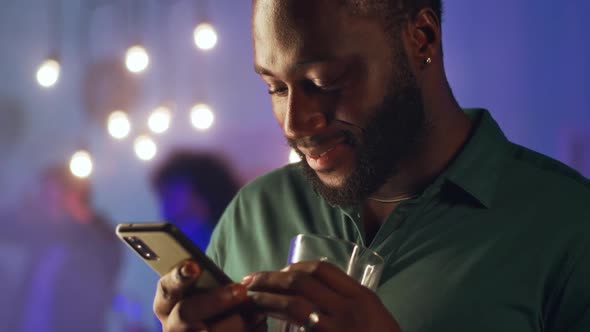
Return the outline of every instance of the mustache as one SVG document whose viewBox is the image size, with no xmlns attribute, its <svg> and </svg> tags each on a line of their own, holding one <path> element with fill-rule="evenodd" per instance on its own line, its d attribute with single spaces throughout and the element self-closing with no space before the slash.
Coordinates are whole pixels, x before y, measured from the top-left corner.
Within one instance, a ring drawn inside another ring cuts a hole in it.
<svg viewBox="0 0 590 332">
<path fill-rule="evenodd" d="M 342 140 L 344 144 L 346 144 L 354 147 L 358 145 L 358 140 L 352 132 L 348 130 L 340 130 L 337 132 L 332 134 L 326 135 L 319 135 L 306 137 L 295 139 L 286 138 L 288 145 L 292 148 L 296 150 L 300 147 L 309 148 L 319 146 L 327 142 L 333 142 L 338 140 Z"/>
<path fill-rule="evenodd" d="M 352 127 L 360 132 L 362 136 L 365 132 L 365 128 L 359 126 L 344 120 L 334 120 L 338 122 L 337 126 L 341 128 L 330 134 L 318 135 L 294 139 L 286 138 L 288 145 L 295 150 L 299 147 L 309 148 L 321 145 L 326 142 L 336 141 L 342 139 L 344 143 L 354 147 L 358 145 L 359 141 L 352 131 L 347 129 L 343 129 L 342 127 Z"/>
</svg>

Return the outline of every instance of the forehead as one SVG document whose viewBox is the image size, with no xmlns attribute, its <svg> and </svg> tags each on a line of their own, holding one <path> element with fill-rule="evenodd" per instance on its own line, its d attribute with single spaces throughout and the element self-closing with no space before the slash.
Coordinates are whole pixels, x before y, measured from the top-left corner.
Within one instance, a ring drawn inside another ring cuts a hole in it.
<svg viewBox="0 0 590 332">
<path fill-rule="evenodd" d="M 366 41 L 368 32 L 372 29 L 379 31 L 377 20 L 360 19 L 351 15 L 343 4 L 343 0 L 256 0 L 253 9 L 252 27 L 256 65 L 269 68 L 296 60 L 298 61 L 313 58 L 324 57 L 328 58 L 353 52 L 361 48 Z"/>
</svg>

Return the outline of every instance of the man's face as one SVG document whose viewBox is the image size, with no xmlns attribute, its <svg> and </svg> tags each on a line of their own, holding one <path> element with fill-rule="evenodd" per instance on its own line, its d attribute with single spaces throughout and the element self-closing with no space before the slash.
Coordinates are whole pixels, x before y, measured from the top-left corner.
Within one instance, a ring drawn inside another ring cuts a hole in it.
<svg viewBox="0 0 590 332">
<path fill-rule="evenodd" d="M 426 127 L 420 92 L 410 68 L 401 40 L 384 31 L 381 23 L 376 19 L 353 17 L 338 0 L 258 0 L 254 6 L 253 29 L 256 70 L 268 85 L 274 113 L 289 143 L 302 157 L 302 167 L 317 191 L 332 204 L 347 205 L 358 203 L 383 185 L 390 176 L 394 175 L 401 160 L 408 157 L 415 148 Z"/>
<path fill-rule="evenodd" d="M 206 223 L 208 219 L 207 210 L 205 203 L 193 190 L 189 184 L 181 180 L 173 180 L 158 187 L 158 195 L 160 200 L 161 214 L 167 221 L 172 222 L 180 226 L 186 226 L 186 224 L 195 224 Z"/>
</svg>

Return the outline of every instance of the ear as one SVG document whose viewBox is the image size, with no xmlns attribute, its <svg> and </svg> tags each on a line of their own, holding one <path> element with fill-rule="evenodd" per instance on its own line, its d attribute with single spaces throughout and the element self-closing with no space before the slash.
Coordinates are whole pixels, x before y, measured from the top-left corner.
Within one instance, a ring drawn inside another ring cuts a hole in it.
<svg viewBox="0 0 590 332">
<path fill-rule="evenodd" d="M 408 56 L 413 63 L 415 68 L 423 68 L 430 57 L 432 62 L 438 61 L 440 62 L 442 58 L 441 53 L 441 25 L 440 21 L 432 9 L 428 8 L 423 8 L 414 16 L 409 18 L 407 30 L 408 46 Z"/>
</svg>

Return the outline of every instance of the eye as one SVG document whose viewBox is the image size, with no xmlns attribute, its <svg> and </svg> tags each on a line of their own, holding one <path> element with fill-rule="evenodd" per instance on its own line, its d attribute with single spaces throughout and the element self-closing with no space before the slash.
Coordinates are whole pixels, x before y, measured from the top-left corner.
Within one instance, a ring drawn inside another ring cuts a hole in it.
<svg viewBox="0 0 590 332">
<path fill-rule="evenodd" d="M 304 87 L 308 92 L 331 93 L 339 92 L 341 89 L 341 87 L 337 82 L 325 83 L 319 80 L 309 80 L 304 83 Z"/>
<path fill-rule="evenodd" d="M 341 92 L 347 88 L 353 77 L 354 69 L 355 67 L 351 65 L 347 65 L 347 66 L 339 68 L 335 70 L 325 69 L 327 70 L 319 70 L 313 73 L 310 80 L 313 84 L 318 92 L 329 94 L 333 93 L 337 93 Z"/>
<path fill-rule="evenodd" d="M 268 90 L 268 94 L 271 95 L 280 95 L 278 96 L 284 95 L 286 94 L 288 90 L 287 87 L 275 87 L 269 86 Z"/>
<path fill-rule="evenodd" d="M 327 84 L 323 85 L 316 85 L 318 89 L 322 91 L 323 92 L 329 93 L 332 92 L 337 92 L 341 90 L 341 88 L 339 85 L 335 84 Z"/>
</svg>

